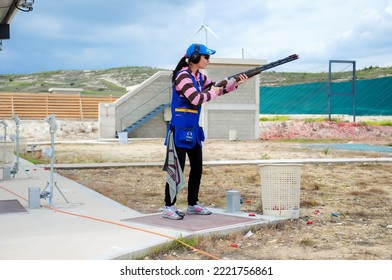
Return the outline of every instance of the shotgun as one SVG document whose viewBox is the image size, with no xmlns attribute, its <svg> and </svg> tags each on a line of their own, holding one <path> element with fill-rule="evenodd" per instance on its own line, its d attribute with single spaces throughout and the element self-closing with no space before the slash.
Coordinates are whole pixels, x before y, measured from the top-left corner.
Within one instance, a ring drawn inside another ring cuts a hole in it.
<svg viewBox="0 0 392 280">
<path fill-rule="evenodd" d="M 239 77 L 241 74 L 245 74 L 248 78 L 250 78 L 261 73 L 261 72 L 266 70 L 289 62 L 297 59 L 300 57 L 296 54 L 294 54 L 287 57 L 270 63 L 253 68 L 243 72 L 238 73 L 228 77 L 221 81 L 216 84 L 215 83 L 215 87 L 225 87 L 229 82 L 240 81 Z"/>
</svg>

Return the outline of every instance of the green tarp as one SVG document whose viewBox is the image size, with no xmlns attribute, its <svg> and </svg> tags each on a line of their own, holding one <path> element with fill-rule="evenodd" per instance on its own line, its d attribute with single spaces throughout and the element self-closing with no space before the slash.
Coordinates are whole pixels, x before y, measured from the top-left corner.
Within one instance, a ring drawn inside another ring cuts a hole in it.
<svg viewBox="0 0 392 280">
<path fill-rule="evenodd" d="M 277 87 L 260 87 L 260 114 L 328 114 L 328 82 L 318 82 L 316 83 L 301 84 Z M 356 116 L 383 115 L 392 115 L 392 77 L 381 78 L 365 80 L 356 80 Z M 331 99 L 331 114 L 338 114 L 353 115 L 353 96 L 344 96 L 334 95 Z M 334 82 L 332 85 L 332 92 L 336 94 L 348 94 L 352 92 L 352 82 Z"/>
</svg>

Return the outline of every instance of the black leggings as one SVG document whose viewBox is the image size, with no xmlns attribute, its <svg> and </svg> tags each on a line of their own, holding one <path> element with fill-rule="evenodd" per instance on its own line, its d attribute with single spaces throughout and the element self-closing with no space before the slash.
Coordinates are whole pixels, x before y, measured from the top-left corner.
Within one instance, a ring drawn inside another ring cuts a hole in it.
<svg viewBox="0 0 392 280">
<path fill-rule="evenodd" d="M 202 174 L 203 163 L 202 154 L 202 149 L 197 143 L 194 148 L 190 149 L 182 148 L 176 146 L 176 150 L 180 165 L 183 172 L 184 172 L 185 162 L 186 158 L 186 154 L 188 154 L 189 161 L 190 165 L 190 172 L 188 180 L 188 205 L 196 205 L 199 199 L 198 198 L 201 180 Z M 170 192 L 170 188 L 167 182 L 166 184 L 165 189 L 165 206 L 173 206 L 176 202 L 176 198 L 171 202 Z"/>
</svg>

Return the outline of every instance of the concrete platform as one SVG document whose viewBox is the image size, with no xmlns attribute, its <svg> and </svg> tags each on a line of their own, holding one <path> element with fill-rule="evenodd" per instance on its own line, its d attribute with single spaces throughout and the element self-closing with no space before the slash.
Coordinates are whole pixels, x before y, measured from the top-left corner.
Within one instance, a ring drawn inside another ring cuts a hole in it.
<svg viewBox="0 0 392 280">
<path fill-rule="evenodd" d="M 61 176 L 55 172 L 54 179 L 58 188 L 53 187 L 53 194 L 52 207 L 50 207 L 48 199 L 41 199 L 39 208 L 30 210 L 28 196 L 30 188 L 39 186 L 41 193 L 50 181 L 50 171 L 22 160 L 22 169 L 12 178 L 4 180 L 0 176 L 0 201 L 17 200 L 27 211 L 6 212 L 0 215 L 0 260 L 64 260 L 133 259 L 144 255 L 150 250 L 167 242 L 171 242 L 179 237 L 194 235 L 223 234 L 233 231 L 240 231 L 278 221 L 276 218 L 259 215 L 250 218 L 247 213 L 230 214 L 221 209 L 213 209 L 213 214 L 207 217 L 193 216 L 187 215 L 184 220 L 176 221 L 161 218 L 160 213 L 146 215 L 124 206 L 78 183 Z M 207 218 L 201 222 L 201 218 Z"/>
</svg>

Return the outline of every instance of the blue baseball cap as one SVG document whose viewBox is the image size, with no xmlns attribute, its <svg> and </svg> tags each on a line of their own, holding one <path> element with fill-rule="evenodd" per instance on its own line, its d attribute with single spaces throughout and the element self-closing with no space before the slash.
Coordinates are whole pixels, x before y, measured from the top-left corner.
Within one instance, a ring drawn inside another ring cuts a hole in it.
<svg viewBox="0 0 392 280">
<path fill-rule="evenodd" d="M 215 53 L 217 51 L 208 48 L 204 45 L 203 44 L 199 44 L 193 43 L 195 44 L 190 45 L 187 50 L 186 52 L 186 56 L 189 58 L 195 50 L 196 46 L 199 45 L 199 53 L 202 54 L 207 55 L 211 55 Z"/>
</svg>

